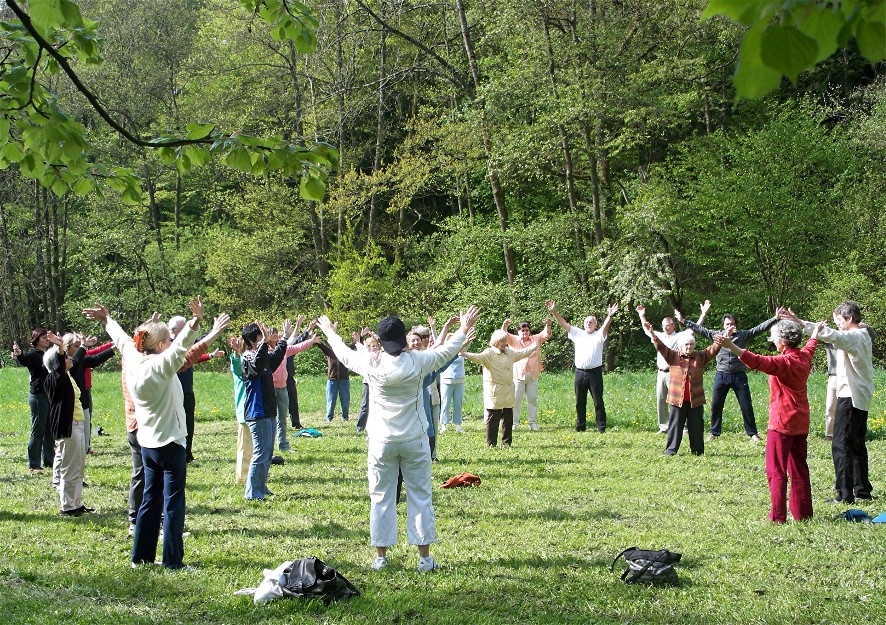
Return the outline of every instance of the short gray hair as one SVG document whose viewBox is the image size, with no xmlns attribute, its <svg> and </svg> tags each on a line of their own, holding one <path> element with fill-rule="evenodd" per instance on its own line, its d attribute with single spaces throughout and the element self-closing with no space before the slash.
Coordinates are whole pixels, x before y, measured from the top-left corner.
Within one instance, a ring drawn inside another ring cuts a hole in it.
<svg viewBox="0 0 886 625">
<path fill-rule="evenodd" d="M 178 315 L 170 318 L 167 323 L 167 326 L 170 332 L 177 332 L 179 325 L 183 326 L 187 321 L 185 317 Z"/>
<path fill-rule="evenodd" d="M 773 327 L 773 335 L 780 341 L 793 348 L 798 347 L 802 339 L 803 333 L 803 329 L 796 323 L 790 320 L 784 319 L 778 321 Z"/>
</svg>

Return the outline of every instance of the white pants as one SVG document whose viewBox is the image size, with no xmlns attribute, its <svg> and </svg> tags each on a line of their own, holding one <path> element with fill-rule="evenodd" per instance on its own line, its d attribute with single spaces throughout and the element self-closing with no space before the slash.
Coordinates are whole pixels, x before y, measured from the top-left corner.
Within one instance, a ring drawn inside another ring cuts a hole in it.
<svg viewBox="0 0 886 625">
<path fill-rule="evenodd" d="M 670 409 L 668 402 L 669 382 L 670 372 L 658 370 L 657 376 L 656 389 L 658 427 L 659 431 L 663 432 L 667 431 Z"/>
<path fill-rule="evenodd" d="M 522 402 L 525 394 L 527 409 L 527 418 L 530 426 L 537 426 L 537 418 L 538 408 L 537 404 L 538 394 L 538 379 L 533 380 L 529 374 L 525 380 L 514 380 L 515 386 L 515 402 L 513 418 L 513 424 L 515 428 L 519 424 L 520 416 L 522 409 Z"/>
<path fill-rule="evenodd" d="M 396 544 L 398 527 L 396 494 L 398 475 L 402 471 L 407 500 L 407 538 L 411 545 L 426 545 L 436 541 L 435 519 L 432 501 L 432 479 L 431 458 L 428 439 L 423 437 L 412 441 L 386 443 L 370 440 L 368 444 L 367 476 L 370 499 L 370 540 L 373 547 L 388 547 Z"/>
<path fill-rule="evenodd" d="M 64 438 L 55 440 L 56 456 L 59 461 L 58 465 L 59 483 L 58 489 L 62 511 L 76 510 L 82 506 L 82 493 L 85 463 L 84 440 L 84 422 L 75 420 L 72 425 L 72 433 L 70 438 Z"/>
<path fill-rule="evenodd" d="M 826 403 L 825 428 L 825 436 L 833 437 L 834 418 L 836 413 L 837 393 L 837 377 L 834 375 L 827 378 Z"/>
</svg>

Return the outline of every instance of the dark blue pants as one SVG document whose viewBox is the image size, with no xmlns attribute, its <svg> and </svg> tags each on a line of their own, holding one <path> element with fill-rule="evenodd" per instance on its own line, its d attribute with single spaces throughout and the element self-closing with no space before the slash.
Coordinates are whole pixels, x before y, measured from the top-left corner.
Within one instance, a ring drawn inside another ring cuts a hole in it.
<svg viewBox="0 0 886 625">
<path fill-rule="evenodd" d="M 711 422 L 710 433 L 716 436 L 721 435 L 722 430 L 723 410 L 727 394 L 730 389 L 735 393 L 742 415 L 745 432 L 750 437 L 758 434 L 746 371 L 731 373 L 717 371 L 715 376 L 711 402 Z"/>
<path fill-rule="evenodd" d="M 599 432 L 604 432 L 606 427 L 606 415 L 603 397 L 603 379 L 602 366 L 591 369 L 576 369 L 574 386 L 576 401 L 576 431 L 586 431 L 587 396 L 590 392 L 594 405 L 596 425 Z"/>
<path fill-rule="evenodd" d="M 186 460 L 186 448 L 176 443 L 172 443 L 160 448 L 141 447 L 145 479 L 143 499 L 137 515 L 131 561 L 136 564 L 155 562 L 159 530 L 162 516 L 164 536 L 162 552 L 162 565 L 174 569 L 183 567 L 183 539 L 185 508 Z"/>
<path fill-rule="evenodd" d="M 867 430 L 868 412 L 853 408 L 852 399 L 839 397 L 837 401 L 832 444 L 832 457 L 835 470 L 835 485 L 838 499 L 844 502 L 853 502 L 855 498 L 871 499 L 872 486 L 869 480 L 868 461 L 868 454 L 865 441 Z"/>
</svg>

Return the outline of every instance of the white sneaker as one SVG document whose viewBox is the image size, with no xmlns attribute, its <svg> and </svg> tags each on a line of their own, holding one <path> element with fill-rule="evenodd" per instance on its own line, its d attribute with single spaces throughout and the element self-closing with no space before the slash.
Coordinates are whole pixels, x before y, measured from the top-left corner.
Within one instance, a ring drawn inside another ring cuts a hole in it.
<svg viewBox="0 0 886 625">
<path fill-rule="evenodd" d="M 129 527 L 128 534 L 131 538 L 134 534 L 135 530 L 135 524 L 130 524 Z"/>
<path fill-rule="evenodd" d="M 462 426 L 460 425 L 455 425 L 455 429 L 457 433 L 464 433 L 464 430 Z"/>
<path fill-rule="evenodd" d="M 539 431 L 539 427 L 537 424 L 533 423 L 532 422 L 529 426 L 531 431 Z"/>
<path fill-rule="evenodd" d="M 378 571 L 387 568 L 388 564 L 387 558 L 383 556 L 376 556 L 371 566 L 372 569 Z"/>
<path fill-rule="evenodd" d="M 446 432 L 447 428 L 447 425 L 445 424 L 441 424 L 440 427 L 439 431 L 441 434 Z"/>
<path fill-rule="evenodd" d="M 439 568 L 433 556 L 429 555 L 428 557 L 419 557 L 418 568 L 418 572 L 429 572 Z"/>
</svg>

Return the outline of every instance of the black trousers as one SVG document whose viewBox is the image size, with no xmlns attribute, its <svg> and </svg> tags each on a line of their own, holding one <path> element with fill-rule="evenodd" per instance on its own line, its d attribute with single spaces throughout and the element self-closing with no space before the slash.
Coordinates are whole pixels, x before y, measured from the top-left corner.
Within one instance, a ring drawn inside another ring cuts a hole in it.
<svg viewBox="0 0 886 625">
<path fill-rule="evenodd" d="M 591 369 L 576 369 L 574 385 L 576 400 L 576 431 L 586 431 L 587 396 L 590 392 L 594 406 L 596 425 L 599 432 L 604 432 L 606 428 L 606 415 L 603 397 L 603 377 L 602 366 Z"/>
<path fill-rule="evenodd" d="M 692 454 L 701 456 L 704 452 L 704 442 L 703 438 L 704 430 L 703 419 L 704 405 L 691 408 L 687 400 L 682 407 L 670 405 L 669 419 L 667 429 L 665 454 L 670 455 L 675 455 L 679 449 L 682 441 L 684 427 L 688 429 L 690 448 Z"/>
<path fill-rule="evenodd" d="M 851 398 L 837 398 L 832 445 L 832 457 L 835 470 L 835 486 L 837 493 L 837 498 L 844 502 L 853 502 L 855 498 L 871 499 L 872 486 L 869 480 L 868 454 L 865 441 L 867 430 L 868 412 L 854 408 Z"/>
<path fill-rule="evenodd" d="M 302 429 L 299 412 L 297 392 L 297 386 L 293 377 L 289 376 L 287 379 L 287 388 L 289 400 L 289 412 L 291 424 L 293 428 Z"/>
<path fill-rule="evenodd" d="M 513 412 L 513 408 L 503 408 L 501 409 L 486 409 L 486 442 L 489 447 L 495 447 L 497 444 L 499 428 L 499 422 L 501 422 L 502 438 L 502 446 L 510 446 L 512 442 Z"/>
<path fill-rule="evenodd" d="M 195 397 L 194 393 L 189 393 L 185 392 L 184 395 L 183 405 L 186 419 L 186 428 L 187 432 L 186 439 L 186 462 L 191 462 L 195 459 L 192 453 L 192 446 L 195 429 Z"/>
</svg>

